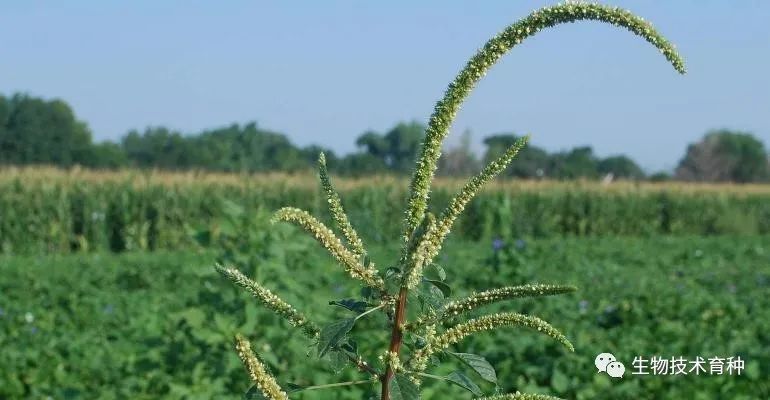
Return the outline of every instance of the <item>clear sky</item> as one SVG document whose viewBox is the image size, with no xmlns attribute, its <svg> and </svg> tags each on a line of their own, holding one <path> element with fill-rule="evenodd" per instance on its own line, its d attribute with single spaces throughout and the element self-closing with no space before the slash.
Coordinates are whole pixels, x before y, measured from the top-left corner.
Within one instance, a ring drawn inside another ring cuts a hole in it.
<svg viewBox="0 0 770 400">
<path fill-rule="evenodd" d="M 97 139 L 117 139 L 131 129 L 160 124 L 186 132 L 255 120 L 263 128 L 284 132 L 298 145 L 317 143 L 343 153 L 354 150 L 354 138 L 367 129 L 385 131 L 400 120 L 426 120 L 446 86 L 476 49 L 499 30 L 548 2 L 540 1 L 224 1 L 8 1 L 0 7 L 0 93 L 21 91 L 48 98 L 60 97 L 72 105 L 78 117 L 88 123 Z M 448 141 L 452 144 L 464 129 L 472 129 L 478 150 L 483 136 L 506 131 L 533 134 L 533 143 L 552 151 L 590 144 L 600 156 L 627 153 L 649 171 L 674 167 L 688 145 L 710 129 L 724 127 L 750 131 L 770 144 L 770 1 L 726 0 L 626 1 L 612 1 L 648 19 L 677 46 L 687 61 L 689 75 L 679 76 L 653 47 L 625 31 L 589 21 L 563 25 L 537 35 L 513 50 L 489 73 L 464 105 Z"/>
</svg>

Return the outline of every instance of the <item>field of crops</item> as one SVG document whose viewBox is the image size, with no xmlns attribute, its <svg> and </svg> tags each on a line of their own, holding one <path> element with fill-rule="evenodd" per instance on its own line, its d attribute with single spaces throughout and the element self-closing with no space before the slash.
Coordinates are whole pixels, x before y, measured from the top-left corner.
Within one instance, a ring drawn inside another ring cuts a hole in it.
<svg viewBox="0 0 770 400">
<path fill-rule="evenodd" d="M 454 346 L 458 350 L 484 355 L 496 368 L 501 387 L 582 399 L 763 399 L 769 397 L 770 296 L 770 238 L 766 236 L 723 236 L 719 237 L 583 238 L 520 240 L 505 237 L 505 246 L 495 252 L 489 242 L 453 241 L 441 261 L 458 296 L 475 288 L 525 282 L 572 283 L 580 288 L 572 295 L 508 302 L 502 308 L 543 316 L 575 343 L 575 354 L 527 330 L 508 329 Z M 112 254 L 0 256 L 0 349 L 0 398 L 15 399 L 183 399 L 240 398 L 250 384 L 230 346 L 235 331 L 246 333 L 283 383 L 327 383 L 359 376 L 348 368 L 337 373 L 307 355 L 309 343 L 215 273 L 210 265 L 216 256 L 210 249 L 198 251 Z M 261 266 L 254 275 L 322 323 L 345 311 L 325 304 L 329 299 L 350 297 L 357 290 L 316 244 L 287 230 L 275 234 L 270 247 L 257 249 Z M 740 356 L 746 363 L 741 375 L 661 376 L 627 375 L 620 381 L 595 373 L 594 356 L 609 350 L 629 366 L 634 356 Z M 310 392 L 296 397 L 306 399 L 361 399 L 363 388 L 348 391 Z M 425 398 L 471 398 L 459 388 L 431 383 Z M 393 246 L 379 245 L 372 256 L 384 266 L 392 257 Z M 355 327 L 357 338 L 384 323 L 382 319 Z M 368 339 L 384 347 L 387 339 L 379 334 Z M 495 389 L 480 383 L 487 392 Z"/>
<path fill-rule="evenodd" d="M 320 194 L 316 177 L 309 175 L 260 175 L 252 176 L 182 173 L 158 173 L 133 171 L 102 173 L 75 170 L 70 172 L 48 169 L 7 169 L 0 172 L 0 253 L 59 253 L 75 251 L 189 249 L 199 244 L 193 239 L 195 231 L 208 230 L 214 235 L 229 228 L 221 224 L 229 202 L 239 205 L 250 214 L 265 214 L 287 205 L 303 208 L 316 215 L 326 215 L 326 202 Z M 770 234 L 770 185 L 696 185 L 617 182 L 608 185 L 592 182 L 513 182 L 493 183 L 471 203 L 453 231 L 455 237 L 478 240 L 499 236 L 542 238 L 546 237 L 623 235 L 627 236 L 745 234 Z M 391 222 L 401 220 L 406 194 L 407 180 L 382 177 L 368 180 L 336 180 L 354 225 L 373 241 L 385 243 L 398 235 L 400 226 Z M 439 180 L 433 195 L 435 206 L 443 207 L 464 181 Z"/>
<path fill-rule="evenodd" d="M 117 173 L 39 169 L 6 169 L 0 179 L 0 399 L 185 399 L 242 398 L 250 383 L 231 346 L 235 332 L 245 333 L 283 384 L 314 385 L 362 378 L 355 370 L 315 359 L 313 345 L 214 271 L 214 261 L 231 262 L 322 324 L 341 318 L 345 310 L 328 305 L 329 300 L 357 297 L 358 289 L 315 241 L 287 224 L 270 225 L 269 213 L 286 204 L 304 208 L 324 219 L 328 214 L 313 175 L 261 175 L 253 176 L 125 171 Z M 483 311 L 506 310 L 541 316 L 567 335 L 577 350 L 571 354 L 547 338 L 522 329 L 505 329 L 455 345 L 454 350 L 483 355 L 496 367 L 500 390 L 545 393 L 569 399 L 770 399 L 770 313 L 770 186 L 706 185 L 516 181 L 493 183 L 471 203 L 439 259 L 456 298 L 478 289 L 533 282 L 574 284 L 580 288 L 575 294 L 506 302 Z M 370 181 L 338 180 L 345 204 L 379 266 L 393 265 L 400 246 L 396 243 L 407 181 L 383 176 Z M 740 357 L 745 363 L 740 375 L 631 375 L 634 357 Z M 353 331 L 361 349 L 385 349 L 387 321 L 381 316 L 360 321 Z M 609 351 L 626 365 L 627 376 L 618 380 L 596 372 L 594 357 Z M 355 386 L 346 391 L 296 393 L 292 399 L 369 399 L 365 386 Z M 429 382 L 423 398 L 471 398 L 456 387 Z M 441 208 L 463 182 L 445 179 L 437 183 L 433 200 Z M 484 393 L 495 393 L 494 385 L 478 381 Z M 380 353 L 361 354 L 374 361 Z"/>
</svg>

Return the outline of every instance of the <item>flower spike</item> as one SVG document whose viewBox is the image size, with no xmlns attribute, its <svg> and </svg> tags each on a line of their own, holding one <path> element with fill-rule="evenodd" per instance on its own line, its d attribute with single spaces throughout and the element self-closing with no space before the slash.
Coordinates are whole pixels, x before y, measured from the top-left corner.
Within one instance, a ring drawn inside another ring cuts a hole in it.
<svg viewBox="0 0 770 400">
<path fill-rule="evenodd" d="M 427 318 L 420 318 L 408 326 L 412 329 L 427 323 L 432 323 L 436 322 L 443 317 L 453 317 L 474 310 L 483 306 L 502 301 L 518 298 L 548 296 L 573 292 L 577 290 L 576 286 L 564 285 L 536 284 L 524 284 L 526 285 L 504 287 L 480 292 L 459 300 L 451 301 L 446 304 L 434 315 Z"/>
<path fill-rule="evenodd" d="M 238 270 L 234 268 L 227 268 L 216 264 L 215 268 L 218 272 L 249 292 L 265 306 L 276 314 L 286 319 L 292 326 L 301 328 L 306 335 L 311 338 L 315 338 L 320 331 L 320 328 L 289 304 L 273 293 L 259 284 L 247 277 Z"/>
<path fill-rule="evenodd" d="M 319 157 L 318 163 L 319 165 L 319 177 L 323 191 L 325 192 L 332 217 L 337 226 L 340 230 L 354 253 L 360 256 L 366 254 L 363 243 L 356 231 L 352 226 L 343 208 L 339 194 L 333 188 L 327 169 L 325 154 L 322 152 Z"/>
<path fill-rule="evenodd" d="M 426 367 L 428 358 L 437 351 L 445 349 L 451 345 L 459 342 L 471 335 L 480 332 L 507 326 L 522 326 L 534 329 L 555 339 L 566 347 L 569 351 L 574 351 L 574 347 L 564 335 L 545 321 L 536 317 L 515 313 L 498 313 L 477 318 L 458 324 L 444 332 L 432 338 L 428 345 L 416 352 L 409 365 L 420 371 Z"/>
<path fill-rule="evenodd" d="M 319 243 L 331 253 L 337 261 L 341 263 L 349 274 L 354 278 L 359 280 L 371 287 L 379 289 L 384 289 L 384 281 L 379 275 L 373 264 L 363 265 L 361 258 L 346 248 L 341 241 L 329 228 L 305 211 L 291 207 L 285 207 L 276 212 L 273 221 L 285 221 L 295 223 L 313 235 Z"/>
<path fill-rule="evenodd" d="M 438 101 L 430 118 L 410 186 L 410 195 L 404 223 L 403 240 L 408 241 L 412 231 L 416 228 L 427 208 L 431 182 L 434 176 L 443 140 L 447 134 L 461 104 L 478 82 L 495 63 L 510 50 L 527 38 L 546 28 L 559 24 L 585 20 L 598 20 L 622 27 L 643 38 L 657 48 L 677 71 L 683 74 L 686 72 L 684 62 L 672 44 L 655 30 L 651 24 L 627 11 L 619 8 L 596 4 L 568 3 L 543 8 L 534 12 L 523 19 L 509 26 L 490 40 L 473 56 L 448 87 L 442 99 Z"/>
<path fill-rule="evenodd" d="M 241 361 L 242 361 L 255 385 L 265 397 L 270 400 L 288 400 L 288 396 L 280 387 L 273 376 L 269 373 L 264 365 L 252 351 L 250 342 L 240 335 L 236 335 L 236 350 Z"/>
<path fill-rule="evenodd" d="M 428 264 L 437 256 L 441 249 L 444 240 L 449 233 L 453 224 L 476 194 L 481 187 L 498 175 L 505 169 L 529 140 L 529 135 L 518 140 L 501 156 L 487 165 L 478 175 L 474 176 L 452 200 L 442 214 L 440 219 L 424 236 L 415 255 L 415 260 L 410 266 L 409 275 L 407 279 L 407 285 L 411 288 L 417 284 L 422 274 L 422 267 Z"/>
<path fill-rule="evenodd" d="M 517 392 L 507 394 L 497 395 L 480 398 L 476 398 L 475 400 L 561 400 L 563 399 L 547 395 L 535 394 L 527 394 L 525 393 Z"/>
<path fill-rule="evenodd" d="M 484 316 L 456 325 L 438 336 L 435 344 L 437 348 L 446 348 L 450 345 L 454 344 L 475 333 L 507 326 L 522 326 L 534 329 L 555 339 L 566 347 L 569 351 L 574 351 L 574 347 L 564 335 L 549 324 L 541 319 L 536 317 L 515 313 L 499 313 L 485 316 Z"/>
</svg>

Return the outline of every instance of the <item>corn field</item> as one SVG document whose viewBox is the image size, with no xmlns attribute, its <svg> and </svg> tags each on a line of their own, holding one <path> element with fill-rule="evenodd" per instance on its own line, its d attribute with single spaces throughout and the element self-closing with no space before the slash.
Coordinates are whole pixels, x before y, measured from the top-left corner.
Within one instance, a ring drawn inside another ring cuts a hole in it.
<svg viewBox="0 0 770 400">
<path fill-rule="evenodd" d="M 74 169 L 69 171 L 41 168 L 0 170 L 0 252 L 13 253 L 182 249 L 197 245 L 193 237 L 200 229 L 215 233 L 222 229 L 228 202 L 239 205 L 254 219 L 286 205 L 296 205 L 317 215 L 324 215 L 323 197 L 312 174 L 289 175 L 279 174 L 250 175 L 141 171 L 97 172 Z M 755 234 L 770 234 L 770 185 L 750 185 L 616 182 L 608 184 L 593 182 L 500 181 L 489 186 L 470 206 L 453 233 L 457 237 L 474 240 L 493 237 L 616 236 Z M 406 196 L 407 179 L 378 177 L 364 180 L 336 179 L 347 209 L 358 211 L 351 215 L 352 221 L 368 239 L 378 241 L 398 235 L 400 215 Z M 433 196 L 439 204 L 445 204 L 460 186 L 462 180 L 445 179 L 437 182 Z"/>
</svg>

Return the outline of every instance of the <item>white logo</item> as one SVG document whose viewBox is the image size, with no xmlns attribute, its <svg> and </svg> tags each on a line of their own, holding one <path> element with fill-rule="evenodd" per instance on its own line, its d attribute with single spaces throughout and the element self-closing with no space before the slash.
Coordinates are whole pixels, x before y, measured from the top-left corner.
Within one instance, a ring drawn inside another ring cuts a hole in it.
<svg viewBox="0 0 770 400">
<path fill-rule="evenodd" d="M 598 373 L 605 372 L 610 376 L 614 378 L 622 378 L 625 372 L 625 368 L 624 364 L 616 360 L 615 356 L 610 353 L 600 353 L 595 359 L 595 365 L 598 369 Z"/>
</svg>

